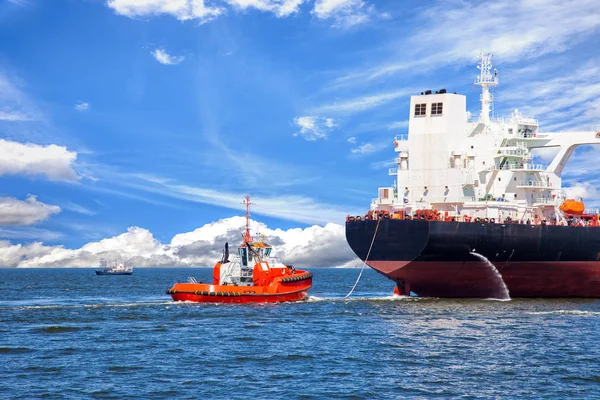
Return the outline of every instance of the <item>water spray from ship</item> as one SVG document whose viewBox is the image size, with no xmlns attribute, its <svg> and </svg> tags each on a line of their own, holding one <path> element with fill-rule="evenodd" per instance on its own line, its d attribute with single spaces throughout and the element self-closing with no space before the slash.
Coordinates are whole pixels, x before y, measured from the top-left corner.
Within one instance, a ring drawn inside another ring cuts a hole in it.
<svg viewBox="0 0 600 400">
<path fill-rule="evenodd" d="M 485 267 L 489 269 L 492 274 L 492 278 L 495 282 L 497 291 L 493 293 L 491 297 L 503 300 L 509 300 L 511 299 L 508 287 L 506 285 L 502 276 L 494 264 L 490 262 L 487 258 L 482 255 L 472 251 L 471 254 L 481 260 Z"/>
</svg>

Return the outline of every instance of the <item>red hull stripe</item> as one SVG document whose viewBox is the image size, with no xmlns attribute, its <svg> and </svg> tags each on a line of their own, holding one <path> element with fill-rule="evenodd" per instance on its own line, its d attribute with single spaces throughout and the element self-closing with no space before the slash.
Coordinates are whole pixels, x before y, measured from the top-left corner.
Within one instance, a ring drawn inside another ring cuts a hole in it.
<svg viewBox="0 0 600 400">
<path fill-rule="evenodd" d="M 462 262 L 394 261 L 368 261 L 371 267 L 391 279 L 397 281 L 403 280 L 409 283 L 412 291 L 420 296 L 435 297 L 494 297 L 502 283 L 492 268 L 482 262 L 472 261 Z M 565 297 L 600 298 L 600 261 L 564 262 L 544 262 L 499 263 L 495 265 L 510 293 L 511 297 Z"/>
</svg>

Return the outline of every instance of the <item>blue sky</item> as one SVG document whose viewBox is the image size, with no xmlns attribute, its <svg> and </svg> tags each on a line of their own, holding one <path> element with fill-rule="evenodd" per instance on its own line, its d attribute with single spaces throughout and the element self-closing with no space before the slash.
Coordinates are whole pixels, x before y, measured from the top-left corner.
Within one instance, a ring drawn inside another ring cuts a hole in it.
<svg viewBox="0 0 600 400">
<path fill-rule="evenodd" d="M 0 195 L 6 211 L 0 218 L 0 240 L 8 250 L 37 243 L 74 249 L 104 238 L 119 237 L 131 227 L 146 229 L 159 243 L 168 243 L 179 233 L 189 232 L 210 223 L 241 214 L 243 194 L 251 193 L 256 204 L 253 217 L 273 229 L 287 230 L 331 223 L 341 225 L 345 215 L 366 210 L 378 187 L 392 183 L 387 171 L 394 156 L 392 145 L 394 135 L 407 133 L 409 95 L 444 87 L 467 95 L 469 110 L 478 113 L 479 88 L 473 84 L 477 52 L 492 51 L 501 82 L 495 93 L 495 115 L 508 115 L 515 108 L 540 120 L 541 131 L 588 130 L 600 121 L 600 13 L 594 1 L 582 0 L 575 7 L 560 1 L 498 1 L 491 5 L 465 1 L 257 0 L 0 0 L 0 149 Z M 564 178 L 587 198 L 599 198 L 600 176 L 593 165 L 600 155 L 596 148 L 581 148 L 566 169 Z"/>
</svg>

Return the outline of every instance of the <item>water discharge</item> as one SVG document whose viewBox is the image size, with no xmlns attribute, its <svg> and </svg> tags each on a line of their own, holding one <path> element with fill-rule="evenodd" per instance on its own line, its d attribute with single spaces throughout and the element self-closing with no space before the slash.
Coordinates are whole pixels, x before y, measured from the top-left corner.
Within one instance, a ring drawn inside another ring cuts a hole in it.
<svg viewBox="0 0 600 400">
<path fill-rule="evenodd" d="M 493 263 L 492 263 L 484 256 L 475 252 L 471 252 L 472 255 L 480 259 L 484 264 L 488 268 L 492 271 L 495 280 L 498 284 L 499 293 L 494 293 L 494 296 L 500 299 L 505 300 L 511 300 L 510 296 L 509 291 L 504 281 L 502 276 L 497 269 Z"/>
</svg>

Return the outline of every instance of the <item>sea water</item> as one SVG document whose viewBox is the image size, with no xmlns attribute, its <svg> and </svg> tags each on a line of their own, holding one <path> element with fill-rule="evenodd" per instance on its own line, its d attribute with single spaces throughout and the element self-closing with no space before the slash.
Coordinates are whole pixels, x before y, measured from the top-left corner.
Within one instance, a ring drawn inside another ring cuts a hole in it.
<svg viewBox="0 0 600 400">
<path fill-rule="evenodd" d="M 174 303 L 165 292 L 176 280 L 186 280 L 189 275 L 206 282 L 211 278 L 211 269 L 136 269 L 133 276 L 95 276 L 92 269 L 0 269 L 0 399 L 48 398 L 53 399 L 243 399 L 408 399 L 413 398 L 514 399 L 600 398 L 600 300 L 450 300 L 392 296 L 393 282 L 367 269 L 350 300 L 343 300 L 358 276 L 358 269 L 313 269 L 314 285 L 307 302 L 288 304 L 234 305 Z"/>
</svg>

